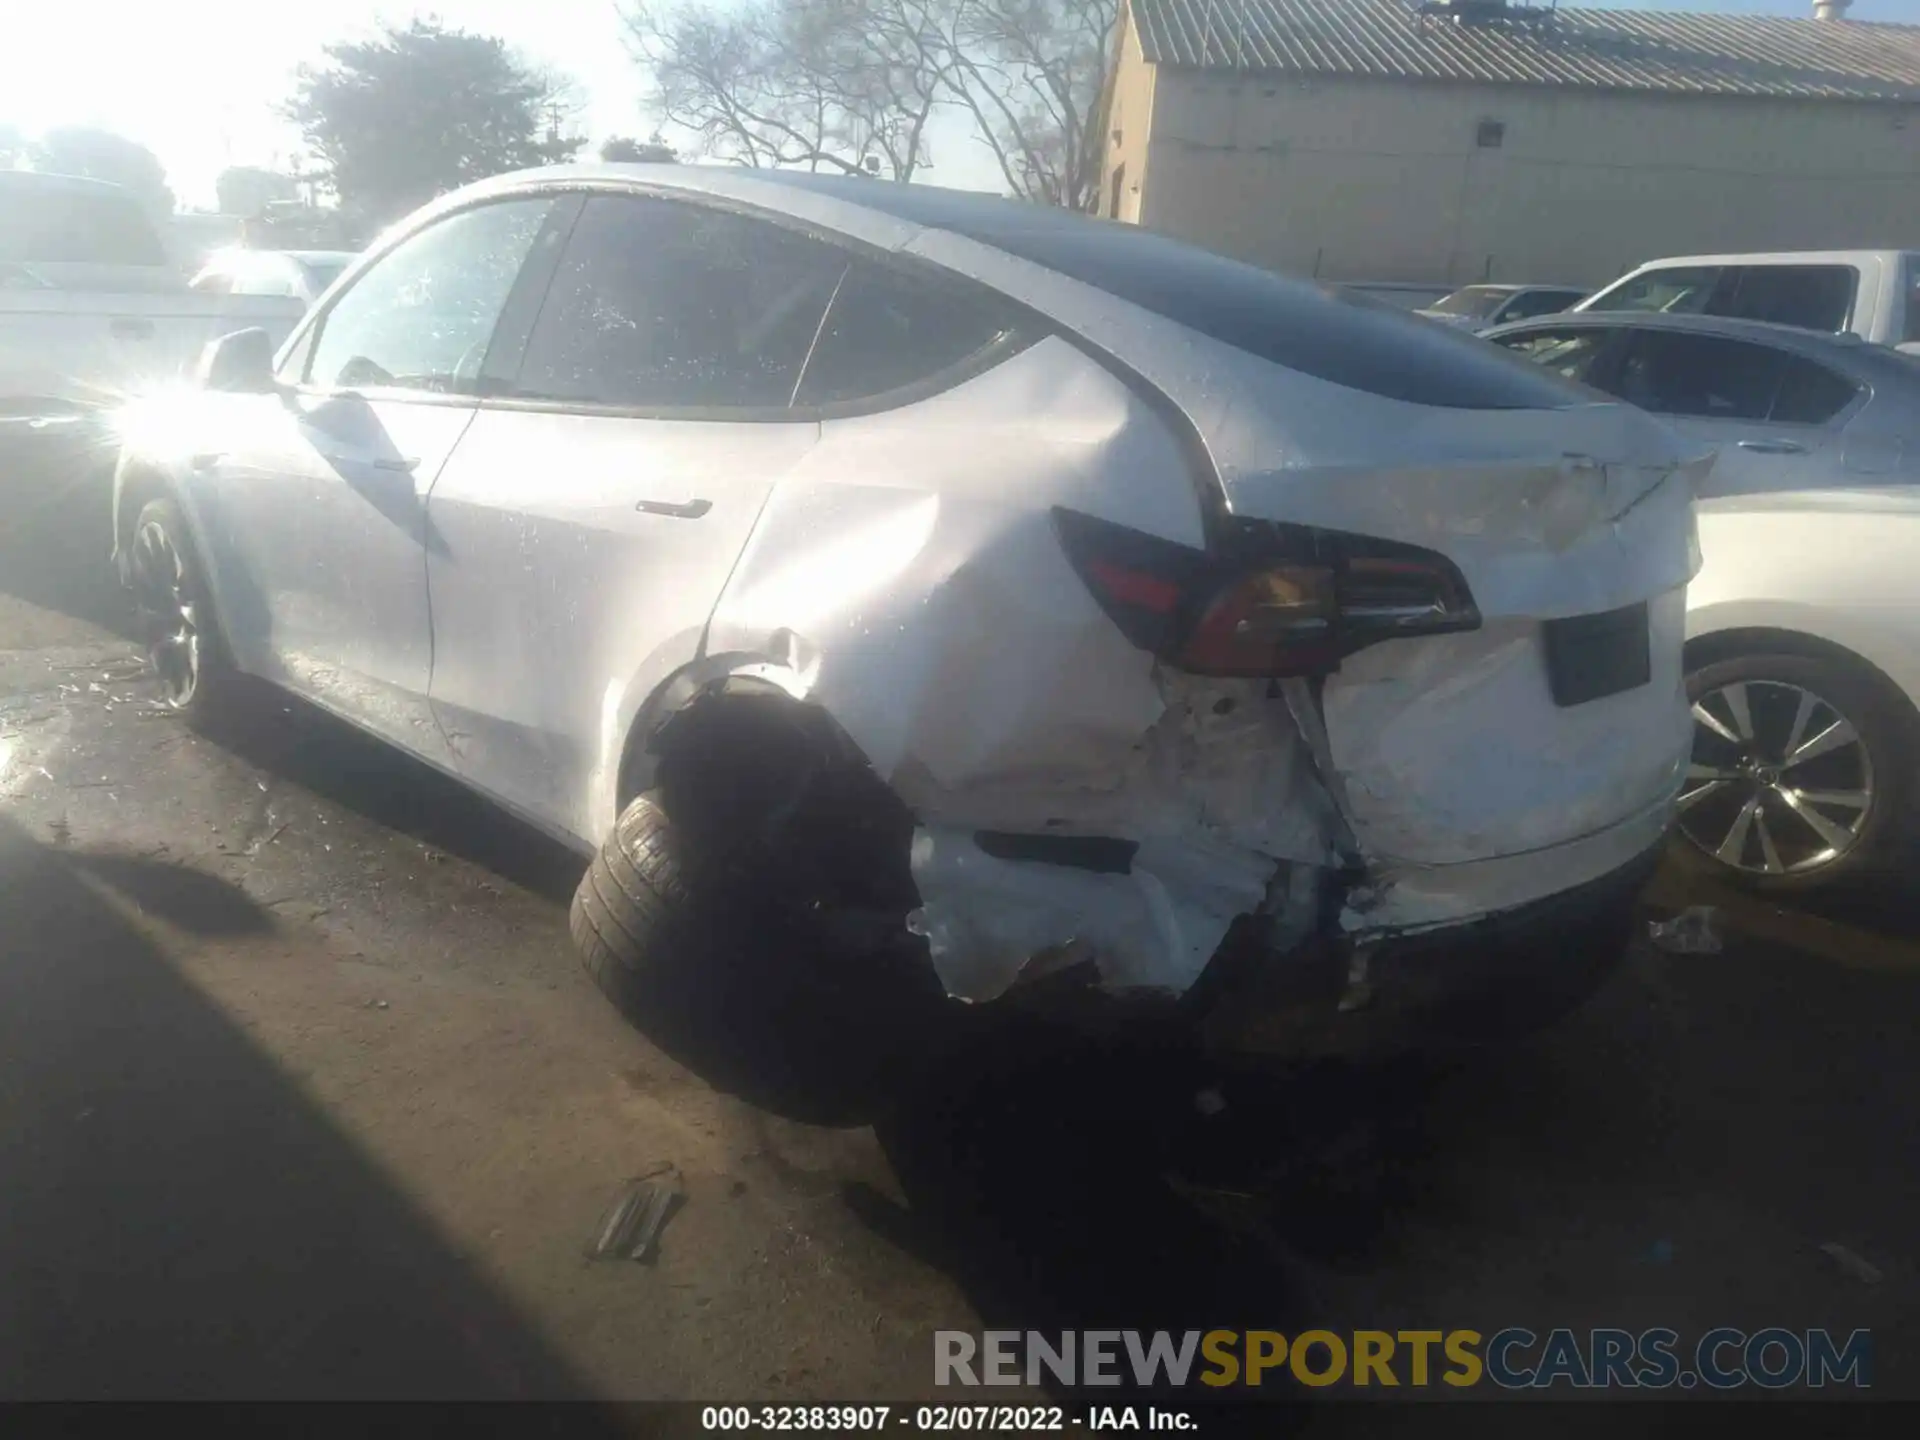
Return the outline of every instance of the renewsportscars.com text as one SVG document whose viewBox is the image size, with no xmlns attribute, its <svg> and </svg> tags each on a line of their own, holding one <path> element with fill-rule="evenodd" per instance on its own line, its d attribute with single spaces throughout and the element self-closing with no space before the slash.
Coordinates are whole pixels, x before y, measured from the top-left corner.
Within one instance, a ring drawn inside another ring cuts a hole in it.
<svg viewBox="0 0 1920 1440">
<path fill-rule="evenodd" d="M 1868 1331 L 1713 1328 L 1688 1342 L 1672 1329 L 1533 1330 L 1513 1326 L 1487 1334 L 1475 1330 L 1237 1331 L 935 1332 L 935 1382 L 943 1387 L 1042 1385 L 1230 1388 L 1292 1383 L 1313 1387 L 1473 1387 L 1491 1385 L 1505 1389 L 1690 1389 L 1870 1387 L 1872 1348 Z"/>
</svg>

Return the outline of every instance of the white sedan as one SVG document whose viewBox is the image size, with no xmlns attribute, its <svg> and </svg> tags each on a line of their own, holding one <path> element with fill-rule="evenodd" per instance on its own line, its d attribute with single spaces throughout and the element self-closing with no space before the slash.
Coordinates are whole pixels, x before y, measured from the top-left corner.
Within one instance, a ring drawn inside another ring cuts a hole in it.
<svg viewBox="0 0 1920 1440">
<path fill-rule="evenodd" d="M 1920 720 L 1920 488 L 1894 486 L 1776 493 L 1702 501 L 1697 510 L 1704 565 L 1689 590 L 1687 661 L 1695 727 L 1693 761 L 1678 820 L 1681 833 L 1710 865 L 1760 890 L 1805 890 L 1887 865 L 1905 837 L 1920 756 L 1915 740 Z"/>
</svg>

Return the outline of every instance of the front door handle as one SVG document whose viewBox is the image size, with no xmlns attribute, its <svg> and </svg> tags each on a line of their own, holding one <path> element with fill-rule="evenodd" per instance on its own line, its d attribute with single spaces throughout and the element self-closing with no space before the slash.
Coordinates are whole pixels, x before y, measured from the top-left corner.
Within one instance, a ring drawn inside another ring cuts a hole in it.
<svg viewBox="0 0 1920 1440">
<path fill-rule="evenodd" d="M 636 508 L 640 512 L 677 518 L 698 519 L 710 511 L 712 502 L 702 497 L 682 503 L 642 500 L 637 503 Z"/>
<path fill-rule="evenodd" d="M 1753 453 L 1775 455 L 1803 455 L 1808 452 L 1805 446 L 1789 440 L 1739 440 L 1736 447 Z"/>
<path fill-rule="evenodd" d="M 383 471 L 412 474 L 420 464 L 418 457 L 383 457 L 374 459 L 370 463 L 372 468 Z"/>
</svg>

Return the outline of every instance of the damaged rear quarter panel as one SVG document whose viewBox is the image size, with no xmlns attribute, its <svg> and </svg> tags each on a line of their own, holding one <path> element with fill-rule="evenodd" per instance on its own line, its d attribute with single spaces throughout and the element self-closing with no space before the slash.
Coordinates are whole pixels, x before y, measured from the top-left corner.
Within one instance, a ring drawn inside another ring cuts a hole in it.
<svg viewBox="0 0 1920 1440">
<path fill-rule="evenodd" d="M 1066 561 L 1049 514 L 1059 504 L 1192 547 L 1205 544 L 1198 498 L 1176 436 L 1123 382 L 1065 341 L 1048 338 L 951 391 L 894 412 L 823 423 L 821 442 L 776 490 L 712 618 L 706 651 L 788 670 L 793 691 L 826 708 L 920 820 L 914 858 L 937 964 L 953 992 L 979 999 L 1005 988 L 1028 955 L 1097 932 L 1109 983 L 1185 988 L 1236 916 L 1256 906 L 1279 858 L 1326 863 L 1336 822 L 1284 707 L 1255 682 L 1204 682 L 1166 673 L 1122 636 Z M 1129 838 L 1142 843 L 1131 876 L 1104 876 L 982 855 L 970 838 L 977 829 Z"/>
</svg>

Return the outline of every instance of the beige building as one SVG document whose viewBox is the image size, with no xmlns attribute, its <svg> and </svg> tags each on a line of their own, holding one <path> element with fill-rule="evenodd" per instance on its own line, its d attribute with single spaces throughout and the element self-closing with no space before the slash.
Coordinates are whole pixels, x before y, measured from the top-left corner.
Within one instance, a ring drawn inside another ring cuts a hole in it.
<svg viewBox="0 0 1920 1440">
<path fill-rule="evenodd" d="M 1104 211 L 1265 266 L 1335 280 L 1454 284 L 1480 280 L 1598 285 L 1645 259 L 1683 253 L 1810 248 L 1920 247 L 1920 27 L 1851 21 L 1846 0 L 1823 0 L 1806 20 L 1645 11 L 1557 11 L 1479 0 L 1124 0 L 1106 137 Z"/>
</svg>

